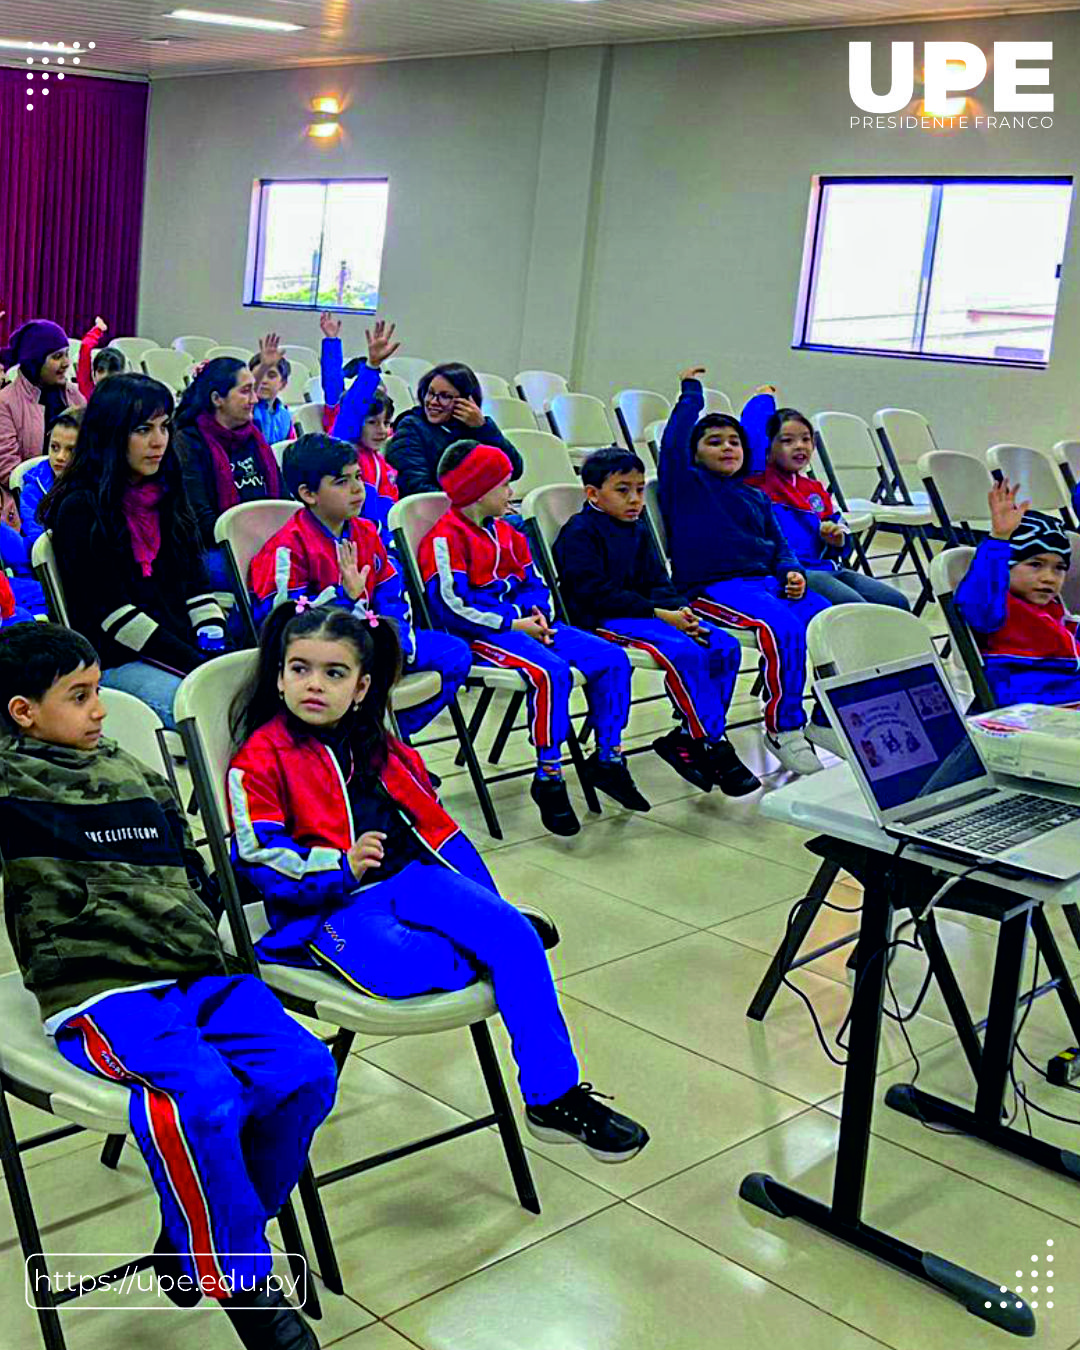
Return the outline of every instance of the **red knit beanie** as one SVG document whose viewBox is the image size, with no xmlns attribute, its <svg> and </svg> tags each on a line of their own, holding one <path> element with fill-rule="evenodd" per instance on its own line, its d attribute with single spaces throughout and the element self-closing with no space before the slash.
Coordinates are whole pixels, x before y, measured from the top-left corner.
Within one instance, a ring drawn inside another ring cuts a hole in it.
<svg viewBox="0 0 1080 1350">
<path fill-rule="evenodd" d="M 439 477 L 440 485 L 450 498 L 452 505 L 461 508 L 471 505 L 513 474 L 513 466 L 504 451 L 494 446 L 478 444 L 457 466 Z"/>
</svg>

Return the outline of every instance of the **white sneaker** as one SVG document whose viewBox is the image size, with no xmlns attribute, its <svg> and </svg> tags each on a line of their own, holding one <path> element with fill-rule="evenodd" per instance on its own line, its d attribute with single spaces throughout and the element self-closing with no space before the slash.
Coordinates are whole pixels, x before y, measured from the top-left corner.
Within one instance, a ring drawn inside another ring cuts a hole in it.
<svg viewBox="0 0 1080 1350">
<path fill-rule="evenodd" d="M 775 734 L 765 733 L 765 741 L 768 748 L 779 760 L 783 768 L 798 775 L 808 775 L 821 771 L 823 766 L 818 759 L 811 744 L 801 729 L 797 729 Z"/>
</svg>

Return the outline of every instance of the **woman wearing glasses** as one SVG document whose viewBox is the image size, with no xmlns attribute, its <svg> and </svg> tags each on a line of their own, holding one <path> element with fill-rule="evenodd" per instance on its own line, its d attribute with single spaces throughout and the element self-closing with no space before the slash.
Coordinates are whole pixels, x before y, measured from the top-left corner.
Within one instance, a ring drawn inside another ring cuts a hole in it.
<svg viewBox="0 0 1080 1350">
<path fill-rule="evenodd" d="M 397 489 L 400 497 L 441 490 L 437 478 L 439 460 L 447 447 L 456 441 L 466 438 L 504 450 L 513 465 L 512 479 L 518 479 L 524 470 L 521 456 L 490 418 L 485 417 L 480 406 L 482 396 L 478 379 L 472 369 L 461 363 L 452 362 L 436 366 L 421 379 L 417 387 L 418 406 L 407 412 L 398 420 L 385 457 L 397 472 Z"/>
</svg>

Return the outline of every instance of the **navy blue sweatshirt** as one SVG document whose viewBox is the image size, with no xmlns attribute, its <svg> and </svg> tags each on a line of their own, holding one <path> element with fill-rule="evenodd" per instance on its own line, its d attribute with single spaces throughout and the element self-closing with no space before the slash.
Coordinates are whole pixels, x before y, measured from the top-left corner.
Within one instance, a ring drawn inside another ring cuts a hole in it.
<svg viewBox="0 0 1080 1350">
<path fill-rule="evenodd" d="M 620 618 L 652 618 L 656 609 L 680 609 L 688 603 L 675 589 L 655 547 L 646 521 L 623 522 L 586 503 L 578 514 L 566 522 L 554 544 L 553 552 L 559 574 L 560 588 L 572 625 L 592 630 L 605 620 Z"/>
<path fill-rule="evenodd" d="M 744 481 L 750 469 L 749 452 L 738 474 L 726 478 L 695 463 L 690 446 L 691 434 L 704 408 L 703 388 L 699 380 L 685 380 L 677 403 L 663 433 L 658 469 L 660 500 L 671 551 L 675 586 L 694 597 L 712 583 L 733 578 L 774 576 L 783 587 L 789 571 L 803 572 L 781 529 L 767 496 Z"/>
</svg>

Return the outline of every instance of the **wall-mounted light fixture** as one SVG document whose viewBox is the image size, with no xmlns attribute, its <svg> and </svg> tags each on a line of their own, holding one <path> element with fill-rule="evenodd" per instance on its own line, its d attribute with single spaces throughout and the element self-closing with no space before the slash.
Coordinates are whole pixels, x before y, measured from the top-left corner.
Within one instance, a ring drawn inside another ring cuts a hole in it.
<svg viewBox="0 0 1080 1350">
<path fill-rule="evenodd" d="M 315 116 L 308 128 L 308 135 L 314 139 L 329 140 L 336 136 L 341 128 L 340 118 L 341 105 L 337 97 L 327 96 L 313 99 L 311 106 Z"/>
</svg>

